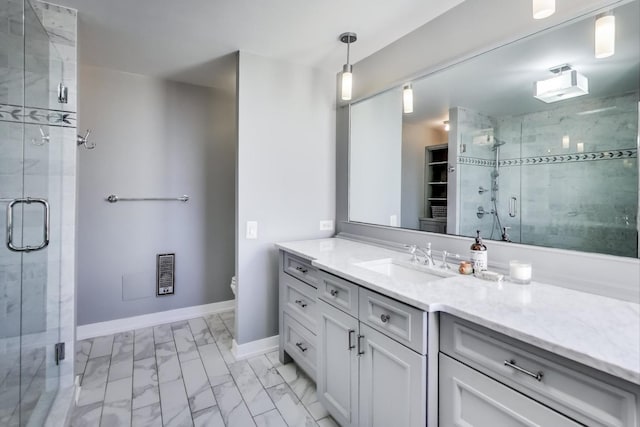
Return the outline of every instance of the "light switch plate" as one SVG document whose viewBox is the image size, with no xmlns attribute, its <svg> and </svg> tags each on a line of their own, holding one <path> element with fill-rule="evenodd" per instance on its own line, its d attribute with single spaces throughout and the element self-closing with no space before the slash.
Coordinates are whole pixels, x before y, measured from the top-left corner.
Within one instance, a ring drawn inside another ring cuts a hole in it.
<svg viewBox="0 0 640 427">
<path fill-rule="evenodd" d="M 247 221 L 246 226 L 246 239 L 250 239 L 254 240 L 258 238 L 258 222 L 256 221 Z"/>
<path fill-rule="evenodd" d="M 333 231 L 334 229 L 334 224 L 333 220 L 321 220 L 319 225 L 319 229 L 322 231 Z"/>
</svg>

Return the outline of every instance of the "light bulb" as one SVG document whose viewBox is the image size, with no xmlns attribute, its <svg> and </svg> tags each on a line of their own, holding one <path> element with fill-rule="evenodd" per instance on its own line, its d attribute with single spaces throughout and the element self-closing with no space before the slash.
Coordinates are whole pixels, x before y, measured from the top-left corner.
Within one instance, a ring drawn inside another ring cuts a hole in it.
<svg viewBox="0 0 640 427">
<path fill-rule="evenodd" d="M 413 94 L 412 85 L 408 84 L 404 86 L 403 91 L 403 110 L 405 114 L 413 113 Z"/>
<path fill-rule="evenodd" d="M 568 135 L 566 135 L 562 137 L 562 147 L 563 149 L 567 149 L 570 148 L 570 136 Z"/>
<path fill-rule="evenodd" d="M 342 75 L 341 100 L 348 101 L 352 99 L 352 73 L 349 69 L 349 71 L 344 71 Z"/>
<path fill-rule="evenodd" d="M 599 59 L 611 56 L 615 53 L 615 16 L 610 14 L 606 15 L 602 15 L 597 18 L 595 24 L 595 57 Z"/>
<path fill-rule="evenodd" d="M 450 130 L 450 125 L 449 121 L 445 121 L 444 124 L 444 130 L 447 132 L 451 131 Z"/>
<path fill-rule="evenodd" d="M 550 16 L 555 13 L 556 6 L 555 5 L 555 0 L 533 0 L 533 18 L 538 20 L 546 18 Z"/>
</svg>

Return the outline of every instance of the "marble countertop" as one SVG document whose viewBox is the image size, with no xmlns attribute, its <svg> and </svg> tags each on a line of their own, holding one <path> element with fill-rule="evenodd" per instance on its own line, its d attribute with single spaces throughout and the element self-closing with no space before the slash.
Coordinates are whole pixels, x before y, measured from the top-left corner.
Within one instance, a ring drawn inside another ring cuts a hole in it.
<svg viewBox="0 0 640 427">
<path fill-rule="evenodd" d="M 536 282 L 522 286 L 505 281 L 501 283 L 484 281 L 471 276 L 460 275 L 427 283 L 400 281 L 356 265 L 362 262 L 388 258 L 406 261 L 410 259 L 410 255 L 389 249 L 339 238 L 281 243 L 277 247 L 312 261 L 313 265 L 325 271 L 338 275 L 363 286 L 429 312 L 442 311 L 481 325 L 636 384 L 640 384 L 640 305 L 629 302 Z"/>
</svg>

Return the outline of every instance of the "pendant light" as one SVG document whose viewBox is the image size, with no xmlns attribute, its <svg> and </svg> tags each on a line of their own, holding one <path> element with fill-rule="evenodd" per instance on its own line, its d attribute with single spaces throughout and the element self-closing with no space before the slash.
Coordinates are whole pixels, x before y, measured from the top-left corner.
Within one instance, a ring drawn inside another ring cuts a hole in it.
<svg viewBox="0 0 640 427">
<path fill-rule="evenodd" d="M 556 9 L 555 0 L 533 0 L 532 4 L 533 8 L 533 18 L 538 20 L 546 18 L 554 14 Z"/>
<path fill-rule="evenodd" d="M 599 59 L 611 56 L 615 53 L 615 16 L 611 13 L 607 13 L 596 16 L 595 24 L 595 57 Z"/>
<path fill-rule="evenodd" d="M 348 32 L 343 33 L 339 36 L 339 40 L 347 45 L 347 61 L 345 65 L 344 63 L 341 79 L 341 100 L 348 101 L 352 99 L 352 84 L 353 86 L 352 66 L 350 63 L 350 44 L 355 42 L 357 39 L 356 33 Z"/>
<path fill-rule="evenodd" d="M 404 86 L 403 91 L 403 110 L 405 114 L 408 114 L 413 113 L 413 92 L 412 85 L 409 83 Z"/>
</svg>

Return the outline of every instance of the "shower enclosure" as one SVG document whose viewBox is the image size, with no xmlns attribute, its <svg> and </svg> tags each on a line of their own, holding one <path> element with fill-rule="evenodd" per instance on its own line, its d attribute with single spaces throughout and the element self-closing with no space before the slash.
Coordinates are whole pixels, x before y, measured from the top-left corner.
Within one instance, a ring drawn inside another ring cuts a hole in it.
<svg viewBox="0 0 640 427">
<path fill-rule="evenodd" d="M 43 426 L 60 384 L 60 368 L 62 353 L 60 334 L 61 247 L 63 184 L 63 128 L 70 124 L 65 104 L 59 102 L 59 94 L 64 97 L 66 90 L 58 85 L 65 81 L 62 59 L 42 24 L 41 11 L 26 0 L 3 0 L 0 4 L 0 183 L 0 231 L 3 235 L 0 251 L 0 426 Z"/>
</svg>

